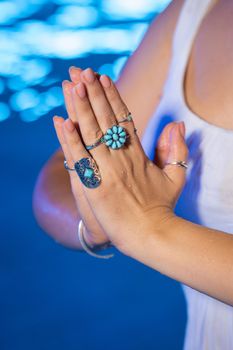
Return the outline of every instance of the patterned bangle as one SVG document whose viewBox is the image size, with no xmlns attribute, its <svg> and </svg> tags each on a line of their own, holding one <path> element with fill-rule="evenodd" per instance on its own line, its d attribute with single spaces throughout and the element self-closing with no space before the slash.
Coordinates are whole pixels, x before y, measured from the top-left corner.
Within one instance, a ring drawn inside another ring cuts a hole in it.
<svg viewBox="0 0 233 350">
<path fill-rule="evenodd" d="M 82 220 L 82 218 L 79 222 L 78 229 L 78 235 L 80 243 L 83 249 L 90 255 L 97 258 L 108 259 L 113 257 L 115 255 L 113 254 L 102 255 L 94 253 L 94 250 L 102 250 L 113 246 L 112 244 L 107 242 L 107 243 L 101 245 L 97 245 L 93 247 L 90 247 L 86 242 L 84 238 L 84 234 L 85 226 Z"/>
</svg>

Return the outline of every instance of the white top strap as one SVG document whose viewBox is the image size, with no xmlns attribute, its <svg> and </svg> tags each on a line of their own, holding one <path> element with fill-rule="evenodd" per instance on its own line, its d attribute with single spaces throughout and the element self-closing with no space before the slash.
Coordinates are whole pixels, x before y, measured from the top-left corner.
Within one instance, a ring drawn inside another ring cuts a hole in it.
<svg viewBox="0 0 233 350">
<path fill-rule="evenodd" d="M 173 38 L 172 56 L 172 60 L 170 66 L 170 72 L 168 81 L 165 85 L 165 90 L 168 84 L 170 89 L 173 83 L 175 88 L 182 81 L 193 42 L 194 39 L 203 18 L 207 12 L 213 0 L 185 0 L 178 19 Z"/>
</svg>

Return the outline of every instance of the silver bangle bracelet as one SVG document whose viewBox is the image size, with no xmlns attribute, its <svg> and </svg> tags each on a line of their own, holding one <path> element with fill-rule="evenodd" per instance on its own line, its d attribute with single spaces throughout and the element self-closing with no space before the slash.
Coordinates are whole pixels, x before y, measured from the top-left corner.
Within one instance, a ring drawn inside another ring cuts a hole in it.
<svg viewBox="0 0 233 350">
<path fill-rule="evenodd" d="M 110 243 L 108 243 L 100 245 L 96 245 L 96 247 L 90 247 L 86 242 L 84 238 L 84 234 L 85 226 L 82 220 L 82 218 L 79 222 L 78 227 L 78 237 L 81 245 L 84 250 L 90 255 L 97 258 L 108 259 L 113 257 L 115 255 L 113 254 L 108 254 L 104 255 L 96 254 L 93 249 L 98 250 L 102 250 L 112 246 L 114 246 Z"/>
</svg>

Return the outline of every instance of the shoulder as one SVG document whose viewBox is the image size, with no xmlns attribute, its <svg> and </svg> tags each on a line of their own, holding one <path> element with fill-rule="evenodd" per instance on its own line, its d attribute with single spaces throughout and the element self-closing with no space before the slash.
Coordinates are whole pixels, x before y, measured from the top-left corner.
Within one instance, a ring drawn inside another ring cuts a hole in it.
<svg viewBox="0 0 233 350">
<path fill-rule="evenodd" d="M 151 22 L 148 29 L 137 48 L 127 62 L 117 82 L 117 86 L 124 100 L 134 116 L 135 121 L 137 125 L 139 137 L 141 136 L 146 125 L 155 108 L 159 101 L 161 94 L 167 75 L 171 57 L 171 52 L 173 35 L 179 15 L 185 0 L 173 0 L 165 10 Z"/>
</svg>

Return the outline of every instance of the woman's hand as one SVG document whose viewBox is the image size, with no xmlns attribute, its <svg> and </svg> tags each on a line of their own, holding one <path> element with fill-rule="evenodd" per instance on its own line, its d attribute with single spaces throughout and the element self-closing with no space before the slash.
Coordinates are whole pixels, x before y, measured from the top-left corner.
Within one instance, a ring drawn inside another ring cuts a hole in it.
<svg viewBox="0 0 233 350">
<path fill-rule="evenodd" d="M 82 186 L 76 173 L 72 171 L 69 171 L 71 186 L 74 197 L 77 207 L 79 213 L 82 218 L 86 228 L 85 239 L 90 245 L 103 244 L 110 241 L 109 240 L 103 229 L 98 222 L 88 202 L 84 192 Z M 76 113 L 73 105 L 72 98 L 72 90 L 74 86 L 80 82 L 80 74 L 82 70 L 78 68 L 71 67 L 69 72 L 70 72 L 71 81 L 63 81 L 62 88 L 63 86 L 63 92 L 67 113 L 69 117 L 74 123 L 78 127 Z M 66 159 L 69 166 L 73 167 L 72 157 L 63 134 L 61 121 L 59 117 L 54 117 L 54 124 L 57 136 L 63 151 L 64 157 Z"/>
<path fill-rule="evenodd" d="M 92 156 L 98 165 L 102 179 L 101 185 L 93 190 L 82 185 L 76 173 L 72 172 L 71 182 L 76 183 L 75 179 L 79 181 L 79 191 L 73 191 L 79 209 L 81 200 L 86 198 L 104 233 L 120 251 L 126 251 L 128 245 L 133 244 L 135 240 L 143 238 L 145 232 L 156 230 L 173 214 L 173 208 L 182 189 L 185 179 L 185 172 L 184 168 L 171 165 L 165 165 L 165 161 L 186 160 L 187 154 L 187 149 L 183 139 L 184 133 L 184 124 L 170 123 L 165 129 L 159 143 L 157 158 L 162 170 L 147 158 L 137 136 L 134 132 L 133 122 L 125 122 L 124 126 L 130 136 L 129 143 L 121 149 L 113 150 L 102 144 L 88 152 L 82 143 L 91 144 L 104 134 L 108 128 L 115 124 L 129 113 L 113 83 L 107 76 L 102 76 L 99 81 L 92 70 L 88 69 L 80 74 L 81 81 L 72 89 L 72 98 L 74 113 L 78 119 L 78 131 L 70 117 L 64 122 L 62 118 L 55 118 L 62 132 L 64 153 L 68 156 L 71 165 L 82 158 Z"/>
</svg>

